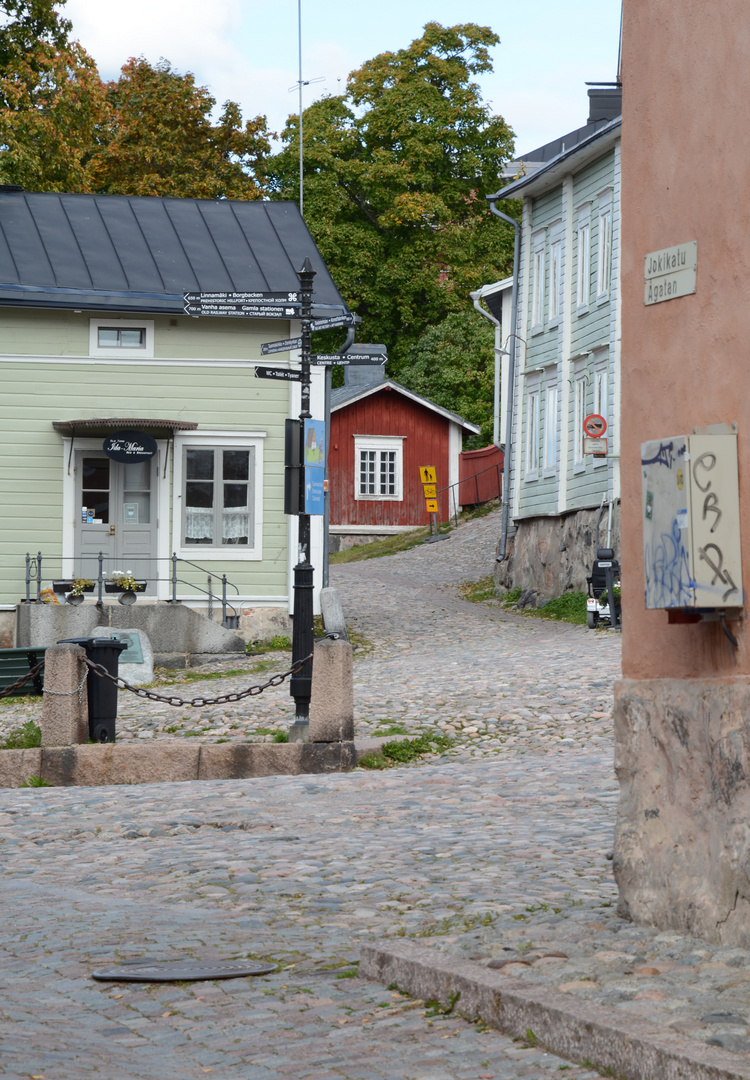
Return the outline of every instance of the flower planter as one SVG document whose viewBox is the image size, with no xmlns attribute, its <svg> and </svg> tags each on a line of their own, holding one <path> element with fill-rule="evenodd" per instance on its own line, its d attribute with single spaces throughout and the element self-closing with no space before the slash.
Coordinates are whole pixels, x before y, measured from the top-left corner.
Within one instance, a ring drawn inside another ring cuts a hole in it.
<svg viewBox="0 0 750 1080">
<path fill-rule="evenodd" d="M 147 581 L 138 581 L 137 580 L 132 590 L 125 590 L 120 586 L 114 582 L 110 581 L 105 581 L 104 584 L 105 591 L 108 593 L 121 593 L 126 591 L 139 592 L 144 592 L 146 589 Z"/>
</svg>

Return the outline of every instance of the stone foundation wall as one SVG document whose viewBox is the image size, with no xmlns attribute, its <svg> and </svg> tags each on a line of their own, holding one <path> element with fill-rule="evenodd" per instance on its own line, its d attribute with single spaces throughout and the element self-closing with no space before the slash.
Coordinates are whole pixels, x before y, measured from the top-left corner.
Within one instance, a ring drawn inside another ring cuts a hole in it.
<svg viewBox="0 0 750 1080">
<path fill-rule="evenodd" d="M 620 893 L 619 914 L 640 923 L 691 934 L 734 946 L 750 948 L 750 676 L 731 679 L 683 679 L 621 680 L 615 687 L 615 764 L 620 786 L 613 866 Z"/>
<path fill-rule="evenodd" d="M 495 582 L 500 592 L 516 588 L 535 591 L 537 606 L 567 591 L 586 591 L 586 580 L 595 557 L 597 509 L 574 511 L 560 516 L 531 518 L 518 521 L 515 534 L 508 542 L 508 557 L 496 566 Z M 611 541 L 617 559 L 620 551 L 620 516 L 619 501 L 613 507 Z M 599 546 L 606 546 L 608 513 L 606 505 L 602 513 L 599 534 Z"/>
</svg>

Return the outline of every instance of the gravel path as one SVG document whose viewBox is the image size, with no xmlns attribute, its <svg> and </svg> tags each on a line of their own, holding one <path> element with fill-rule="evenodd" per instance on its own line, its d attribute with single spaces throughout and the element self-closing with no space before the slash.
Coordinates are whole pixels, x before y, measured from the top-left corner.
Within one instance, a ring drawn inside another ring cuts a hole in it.
<svg viewBox="0 0 750 1080">
<path fill-rule="evenodd" d="M 611 688 L 619 669 L 619 636 L 509 615 L 497 603 L 471 604 L 461 599 L 454 585 L 492 573 L 497 515 L 464 525 L 447 541 L 384 559 L 336 567 L 332 574 L 350 621 L 374 646 L 355 661 L 358 735 L 395 723 L 411 731 L 438 729 L 456 735 L 455 748 L 418 765 L 383 772 L 130 787 L 0 791 L 0 856 L 5 917 L 0 934 L 0 961 L 5 978 L 0 1003 L 0 1076 L 64 1080 L 219 1076 L 247 1080 L 540 1080 L 554 1076 L 593 1080 L 597 1074 L 356 977 L 359 943 L 386 936 L 411 937 L 567 992 L 641 1015 L 740 1052 L 749 1049 L 750 955 L 630 925 L 617 918 L 610 861 L 617 788 L 612 771 Z M 90 972 L 122 960 L 248 957 L 272 960 L 279 968 L 272 975 L 223 982 L 152 986 L 94 983 Z M 263 715 L 206 711 L 200 739 L 262 737 L 256 730 L 291 719 L 287 691 L 262 700 Z M 132 733 L 156 739 L 166 723 L 156 706 L 125 706 Z M 218 679 L 217 690 L 241 679 Z"/>
</svg>

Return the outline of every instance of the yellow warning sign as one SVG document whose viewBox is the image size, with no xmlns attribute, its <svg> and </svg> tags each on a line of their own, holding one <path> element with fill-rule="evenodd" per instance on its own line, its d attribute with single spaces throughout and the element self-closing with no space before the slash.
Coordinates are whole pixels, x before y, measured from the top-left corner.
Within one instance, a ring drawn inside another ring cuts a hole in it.
<svg viewBox="0 0 750 1080">
<path fill-rule="evenodd" d="M 437 490 L 435 484 L 423 484 L 424 495 L 426 499 L 433 499 L 433 500 L 437 498 Z"/>
<path fill-rule="evenodd" d="M 422 484 L 436 484 L 436 469 L 433 467 L 420 467 L 420 476 Z"/>
<path fill-rule="evenodd" d="M 437 513 L 439 508 L 437 499 L 426 499 L 426 511 L 429 513 Z"/>
</svg>

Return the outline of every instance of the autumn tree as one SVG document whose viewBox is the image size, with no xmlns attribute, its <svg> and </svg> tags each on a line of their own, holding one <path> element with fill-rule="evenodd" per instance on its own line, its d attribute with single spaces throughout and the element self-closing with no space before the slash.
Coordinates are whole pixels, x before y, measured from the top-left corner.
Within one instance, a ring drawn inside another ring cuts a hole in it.
<svg viewBox="0 0 750 1080">
<path fill-rule="evenodd" d="M 97 191 L 122 194 L 245 199 L 259 198 L 263 195 L 265 156 L 271 151 L 265 117 L 259 116 L 243 124 L 239 105 L 227 100 L 216 124 L 210 117 L 216 102 L 207 89 L 196 84 L 192 73 L 178 74 L 165 59 L 152 66 L 143 57 L 126 62 L 119 79 L 107 85 L 108 122 L 93 164 L 93 182 Z"/>
<path fill-rule="evenodd" d="M 364 320 L 358 339 L 386 342 L 390 353 L 389 372 L 408 385 L 408 349 L 430 328 L 442 323 L 449 313 L 466 311 L 469 289 L 506 275 L 512 262 L 513 231 L 491 216 L 484 195 L 498 189 L 502 164 L 512 155 L 513 137 L 510 127 L 483 102 L 474 76 L 491 69 L 489 49 L 500 40 L 489 28 L 467 24 L 447 28 L 432 22 L 408 48 L 375 57 L 349 76 L 345 93 L 317 101 L 304 114 L 305 218 L 342 294 Z M 298 122 L 291 118 L 282 136 L 286 147 L 268 164 L 276 197 L 295 198 L 298 184 Z"/>
<path fill-rule="evenodd" d="M 90 190 L 90 162 L 106 113 L 104 90 L 93 60 L 79 44 L 69 38 L 71 24 L 58 13 L 52 0 L 6 0 L 0 6 L 0 85 L 0 182 L 19 185 L 32 190 Z"/>
</svg>

